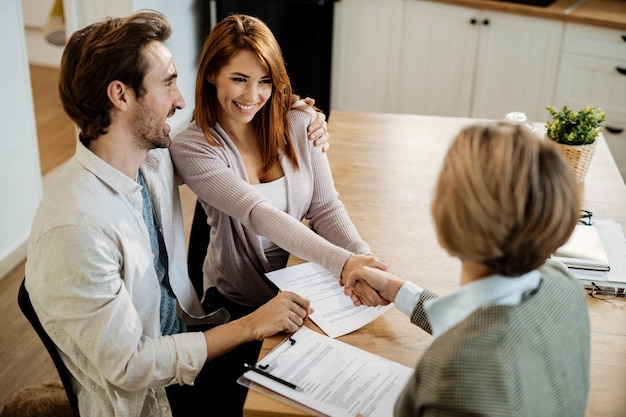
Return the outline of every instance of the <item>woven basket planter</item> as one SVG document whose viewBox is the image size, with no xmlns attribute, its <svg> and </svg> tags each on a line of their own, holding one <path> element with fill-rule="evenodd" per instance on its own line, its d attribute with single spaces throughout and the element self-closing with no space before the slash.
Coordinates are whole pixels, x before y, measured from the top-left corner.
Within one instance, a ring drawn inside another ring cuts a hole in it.
<svg viewBox="0 0 626 417">
<path fill-rule="evenodd" d="M 595 141 L 591 144 L 585 145 L 568 145 L 557 143 L 555 143 L 561 153 L 565 158 L 572 169 L 575 175 L 576 182 L 579 184 L 583 183 L 595 149 L 597 141 Z"/>
</svg>

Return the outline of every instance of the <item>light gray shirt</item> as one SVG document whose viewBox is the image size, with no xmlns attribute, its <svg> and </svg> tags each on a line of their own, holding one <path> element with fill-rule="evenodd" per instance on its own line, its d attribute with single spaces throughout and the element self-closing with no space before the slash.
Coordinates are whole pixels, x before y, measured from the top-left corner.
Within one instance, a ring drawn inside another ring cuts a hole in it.
<svg viewBox="0 0 626 417">
<path fill-rule="evenodd" d="M 293 109 L 288 112 L 290 134 L 299 165 L 297 169 L 286 157 L 281 155 L 280 162 L 287 188 L 287 213 L 277 209 L 249 183 L 245 164 L 235 144 L 218 123 L 210 132 L 220 146 L 211 146 L 198 126 L 193 122 L 173 140 L 170 150 L 178 174 L 197 196 L 206 211 L 211 228 L 211 237 L 204 265 L 204 290 L 214 285 L 226 297 L 242 305 L 259 306 L 276 295 L 276 290 L 263 275 L 271 269 L 259 236 L 265 236 L 278 246 L 298 257 L 322 265 L 336 277 L 340 277 L 345 262 L 351 254 L 370 254 L 370 248 L 361 238 L 338 196 L 326 155 L 307 138 L 307 128 L 314 118 L 307 112 Z M 302 218 L 308 219 L 310 228 L 301 223 Z"/>
<path fill-rule="evenodd" d="M 160 288 L 155 271 L 148 232 L 142 216 L 143 202 L 140 185 L 97 157 L 78 142 L 76 153 L 51 187 L 46 191 L 34 221 L 29 242 L 26 270 L 26 286 L 42 325 L 55 343 L 72 376 L 79 403 L 80 414 L 84 416 L 171 416 L 164 387 L 170 384 L 192 384 L 205 362 L 207 353 L 204 335 L 200 332 L 162 336 L 159 324 Z M 182 309 L 192 316 L 201 316 L 203 312 L 187 274 L 184 232 L 178 190 L 169 153 L 166 149 L 150 151 L 141 169 L 149 189 L 168 254 L 168 267 L 171 287 Z"/>
</svg>

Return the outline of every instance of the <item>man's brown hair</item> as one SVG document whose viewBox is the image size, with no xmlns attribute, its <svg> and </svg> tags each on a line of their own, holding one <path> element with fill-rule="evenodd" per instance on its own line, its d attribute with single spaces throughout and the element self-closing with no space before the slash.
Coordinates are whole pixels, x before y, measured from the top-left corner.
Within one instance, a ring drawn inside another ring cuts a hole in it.
<svg viewBox="0 0 626 417">
<path fill-rule="evenodd" d="M 171 34 L 171 25 L 161 13 L 150 11 L 142 11 L 125 18 L 111 18 L 90 25 L 72 34 L 64 50 L 61 63 L 59 85 L 59 93 L 66 113 L 77 125 L 80 131 L 80 140 L 87 148 L 91 141 L 106 133 L 111 122 L 110 111 L 112 104 L 107 94 L 107 87 L 113 81 L 118 80 L 134 90 L 137 97 L 141 97 L 143 90 L 142 84 L 148 66 L 144 56 L 144 48 L 151 42 L 165 42 Z"/>
</svg>

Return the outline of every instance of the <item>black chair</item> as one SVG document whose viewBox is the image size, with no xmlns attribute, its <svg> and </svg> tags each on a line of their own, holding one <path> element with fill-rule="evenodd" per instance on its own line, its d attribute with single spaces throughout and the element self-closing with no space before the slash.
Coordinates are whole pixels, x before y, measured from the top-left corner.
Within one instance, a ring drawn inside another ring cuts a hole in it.
<svg viewBox="0 0 626 417">
<path fill-rule="evenodd" d="M 18 304 L 22 312 L 36 332 L 50 355 L 56 368 L 68 398 L 72 410 L 75 417 L 80 417 L 78 406 L 78 400 L 76 394 L 73 390 L 70 373 L 63 361 L 54 343 L 50 338 L 42 326 L 33 307 L 28 293 L 25 287 L 25 282 L 23 279 L 18 294 Z"/>
<path fill-rule="evenodd" d="M 190 233 L 187 262 L 190 279 L 199 298 L 203 299 L 203 265 L 207 249 L 210 239 L 210 227 L 207 223 L 207 216 L 201 204 L 197 201 L 192 222 Z"/>
</svg>

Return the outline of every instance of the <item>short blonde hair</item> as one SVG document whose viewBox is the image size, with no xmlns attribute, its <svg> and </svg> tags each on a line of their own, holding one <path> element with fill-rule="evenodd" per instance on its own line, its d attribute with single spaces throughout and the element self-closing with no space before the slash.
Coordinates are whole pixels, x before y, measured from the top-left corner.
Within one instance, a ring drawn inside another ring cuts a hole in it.
<svg viewBox="0 0 626 417">
<path fill-rule="evenodd" d="M 559 247 L 566 242 L 578 220 L 580 204 L 577 186 L 570 168 L 552 144 L 537 137 L 522 125 L 505 122 L 497 122 L 492 124 L 468 126 L 458 134 L 445 157 L 436 188 L 432 209 L 432 213 L 440 244 L 452 255 L 464 260 L 478 262 L 485 265 L 495 272 L 507 276 L 518 276 L 537 268 Z"/>
</svg>

